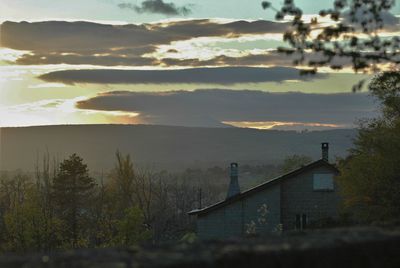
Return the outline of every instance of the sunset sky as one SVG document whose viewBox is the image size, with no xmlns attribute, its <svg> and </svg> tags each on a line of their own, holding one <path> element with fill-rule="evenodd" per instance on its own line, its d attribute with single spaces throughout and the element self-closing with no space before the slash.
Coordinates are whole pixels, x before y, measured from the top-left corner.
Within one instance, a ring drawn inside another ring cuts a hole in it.
<svg viewBox="0 0 400 268">
<path fill-rule="evenodd" d="M 288 57 L 277 53 L 276 48 L 283 45 L 282 34 L 287 26 L 286 22 L 274 22 L 274 11 L 261 9 L 261 0 L 196 0 L 56 0 L 0 0 L 0 127 L 63 124 L 153 124 L 210 127 L 236 126 L 264 129 L 324 129 L 353 127 L 356 120 L 376 115 L 376 103 L 365 93 L 351 94 L 351 86 L 369 75 L 353 74 L 349 68 L 336 73 L 326 68 L 314 76 L 300 76 Z M 313 1 L 303 0 L 297 2 L 309 18 L 321 9 L 329 7 L 333 1 Z M 391 28 L 385 33 L 389 36 L 397 35 L 399 6 L 386 16 L 386 22 Z M 272 1 L 277 8 L 282 1 Z M 322 19 L 320 23 L 331 23 Z"/>
</svg>

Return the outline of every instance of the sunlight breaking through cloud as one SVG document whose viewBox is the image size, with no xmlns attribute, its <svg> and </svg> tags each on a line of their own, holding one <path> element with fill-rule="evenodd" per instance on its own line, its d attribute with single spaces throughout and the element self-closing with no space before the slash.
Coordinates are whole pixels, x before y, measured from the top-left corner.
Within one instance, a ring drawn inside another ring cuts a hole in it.
<svg viewBox="0 0 400 268">
<path fill-rule="evenodd" d="M 329 124 L 325 123 L 305 122 L 291 122 L 269 121 L 261 121 L 256 122 L 252 121 L 223 121 L 223 123 L 229 125 L 242 128 L 250 128 L 263 130 L 272 129 L 283 129 L 287 128 L 294 129 L 323 129 L 342 128 L 351 127 L 343 124 Z"/>
<path fill-rule="evenodd" d="M 140 114 L 135 112 L 115 111 L 83 110 L 76 108 L 76 103 L 85 100 L 85 96 L 72 99 L 65 100 L 63 99 L 52 99 L 18 105 L 3 107 L 0 108 L 0 127 L 15 127 L 41 125 L 52 125 L 75 124 L 110 124 L 114 123 L 123 124 L 127 124 L 140 123 L 136 118 Z"/>
</svg>

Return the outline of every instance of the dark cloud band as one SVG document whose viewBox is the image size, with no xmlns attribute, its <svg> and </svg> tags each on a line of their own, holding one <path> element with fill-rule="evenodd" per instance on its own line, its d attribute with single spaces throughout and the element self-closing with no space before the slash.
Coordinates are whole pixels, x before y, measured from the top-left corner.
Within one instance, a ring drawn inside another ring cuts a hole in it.
<svg viewBox="0 0 400 268">
<path fill-rule="evenodd" d="M 171 15 L 187 15 L 191 13 L 193 11 L 187 6 L 178 7 L 173 3 L 167 3 L 162 0 L 146 0 L 141 3 L 141 5 L 137 5 L 127 2 L 121 3 L 117 6 L 123 9 L 129 9 L 141 14 L 142 13 L 158 14 Z"/>
<path fill-rule="evenodd" d="M 81 70 L 71 70 L 52 72 L 38 77 L 46 82 L 58 82 L 67 84 L 82 83 L 117 84 L 154 84 L 177 83 L 187 83 L 191 84 L 195 83 L 206 84 L 226 84 L 249 83 L 274 82 L 282 82 L 288 80 L 299 80 L 318 79 L 325 78 L 327 74 L 318 74 L 311 76 L 303 76 L 299 74 L 299 70 L 294 68 L 284 67 L 258 68 L 254 67 L 223 67 L 219 68 L 198 68 L 175 70 Z"/>
<path fill-rule="evenodd" d="M 219 23 L 205 19 L 202 20 L 172 21 L 174 22 L 136 25 L 135 24 L 123 25 L 111 25 L 86 22 L 74 22 L 52 21 L 30 23 L 26 22 L 4 22 L 1 26 L 1 46 L 21 50 L 27 50 L 37 52 L 48 52 L 81 53 L 90 51 L 97 52 L 101 49 L 103 51 L 115 51 L 111 49 L 131 48 L 129 49 L 147 46 L 154 46 L 162 44 L 168 44 L 173 41 L 187 40 L 198 37 L 227 36 L 232 37 L 247 34 L 281 33 L 287 28 L 287 24 L 277 23 L 263 20 L 250 22 L 246 21 L 237 21 L 226 23 Z"/>
<path fill-rule="evenodd" d="M 332 94 L 277 93 L 272 93 L 256 91 L 214 90 L 197 90 L 192 92 L 184 91 L 161 93 L 127 92 L 111 92 L 102 94 L 95 97 L 78 103 L 77 107 L 81 109 L 112 111 L 132 111 L 140 113 L 141 121 L 147 123 L 169 125 L 215 127 L 223 126 L 223 121 L 258 121 L 309 122 L 323 124 L 335 124 L 347 127 L 352 127 L 356 119 L 369 118 L 375 116 L 376 107 L 371 97 L 366 94 L 354 94 L 350 93 Z"/>
<path fill-rule="evenodd" d="M 51 21 L 30 23 L 26 22 L 3 22 L 0 29 L 0 46 L 18 50 L 32 51 L 24 55 L 15 62 L 19 64 L 58 64 L 62 63 L 73 64 L 89 64 L 107 66 L 119 66 L 157 65 L 167 63 L 168 59 L 164 63 L 155 59 L 143 58 L 144 54 L 153 52 L 161 45 L 167 45 L 175 41 L 182 41 L 200 37 L 224 37 L 231 38 L 243 35 L 254 34 L 281 33 L 287 28 L 287 24 L 271 22 L 262 20 L 250 22 L 246 21 L 236 21 L 225 23 L 218 23 L 211 20 L 204 19 L 198 20 L 173 21 L 166 23 L 159 23 L 136 25 L 112 25 L 84 22 Z M 184 61 L 179 65 L 186 66 Z"/>
</svg>

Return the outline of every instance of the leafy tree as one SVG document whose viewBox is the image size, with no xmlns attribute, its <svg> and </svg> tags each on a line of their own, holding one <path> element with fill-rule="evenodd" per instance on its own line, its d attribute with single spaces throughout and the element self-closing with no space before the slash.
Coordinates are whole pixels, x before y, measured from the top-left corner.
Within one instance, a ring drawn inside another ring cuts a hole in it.
<svg viewBox="0 0 400 268">
<path fill-rule="evenodd" d="M 372 94 L 381 102 L 381 108 L 383 115 L 383 119 L 386 123 L 395 122 L 400 118 L 400 76 L 398 72 L 392 72 L 385 72 L 375 76 L 369 85 L 369 89 Z"/>
<path fill-rule="evenodd" d="M 111 188 L 104 184 L 103 179 L 101 179 L 101 183 L 97 189 L 94 201 L 92 216 L 92 225 L 90 229 L 90 235 L 92 242 L 92 247 L 106 247 L 114 245 L 112 240 L 115 235 L 116 231 L 116 223 L 121 215 L 119 204 L 119 200 L 120 196 Z"/>
<path fill-rule="evenodd" d="M 340 168 L 341 174 L 338 179 L 345 198 L 345 205 L 350 208 L 354 209 L 359 219 L 367 221 L 378 221 L 389 220 L 399 218 L 400 212 L 400 109 L 400 98 L 399 91 L 400 74 L 396 72 L 388 72 L 376 76 L 368 86 L 373 96 L 377 98 L 381 104 L 381 115 L 379 118 L 364 122 L 361 126 L 353 148 L 350 152 L 350 156 L 341 162 Z"/>
<path fill-rule="evenodd" d="M 354 71 L 375 72 L 380 71 L 383 63 L 388 67 L 398 69 L 400 61 L 400 39 L 396 34 L 391 37 L 382 37 L 381 33 L 385 30 L 390 31 L 386 18 L 391 16 L 390 11 L 395 5 L 395 0 L 332 0 L 332 7 L 319 12 L 320 17 L 330 17 L 331 23 L 321 24 L 317 16 L 308 21 L 304 18 L 302 9 L 295 5 L 295 0 L 285 0 L 281 8 L 275 8 L 269 1 L 263 1 L 261 6 L 265 9 L 273 9 L 276 13 L 276 19 L 289 21 L 288 28 L 283 37 L 288 46 L 278 48 L 278 51 L 291 56 L 295 65 L 308 66 L 312 69 L 302 70 L 303 74 L 316 73 L 319 67 L 329 67 L 334 70 L 340 69 L 344 66 L 351 66 Z M 360 89 L 365 81 L 362 81 L 352 89 L 355 90 Z"/>
<path fill-rule="evenodd" d="M 5 236 L 3 247 L 8 250 L 17 251 L 37 250 L 38 251 L 48 251 L 57 247 L 60 233 L 60 221 L 53 217 L 48 217 L 43 212 L 46 210 L 42 199 L 41 193 L 31 179 L 25 175 L 18 174 L 11 179 L 2 178 L 0 188 L 1 195 L 0 196 L 2 211 L 3 228 Z"/>
<path fill-rule="evenodd" d="M 31 234 L 28 230 L 27 224 L 25 220 L 23 220 L 24 213 L 23 205 L 26 204 L 27 194 L 28 189 L 33 187 L 28 177 L 22 174 L 18 174 L 11 178 L 2 178 L 1 183 L 1 198 L 3 219 L 3 226 L 5 233 L 5 243 L 4 247 L 7 249 L 22 251 L 32 246 L 31 239 L 32 238 Z"/>
<path fill-rule="evenodd" d="M 35 188 L 32 187 L 28 193 L 28 198 L 18 203 L 13 209 L 8 211 L 4 216 L 5 227 L 7 234 L 7 238 L 6 249 L 14 251 L 26 251 L 30 250 L 43 251 L 49 251 L 61 238 L 59 237 L 61 233 L 61 222 L 54 217 L 48 218 L 43 215 L 39 197 Z M 51 229 L 47 228 L 51 225 Z"/>
<path fill-rule="evenodd" d="M 130 246 L 135 245 L 139 243 L 149 239 L 151 235 L 150 231 L 146 227 L 144 223 L 144 219 L 142 211 L 136 206 L 125 210 L 125 217 L 118 221 L 116 225 L 117 227 L 117 235 L 115 239 L 116 246 L 117 245 Z"/>
<path fill-rule="evenodd" d="M 32 202 L 38 206 L 42 224 L 42 231 L 44 238 L 41 246 L 41 250 L 50 251 L 55 248 L 59 247 L 60 237 L 60 220 L 55 217 L 54 210 L 54 205 L 52 201 L 53 180 L 57 173 L 58 165 L 54 157 L 52 162 L 48 150 L 40 158 L 38 154 L 35 165 L 35 188 L 31 193 Z"/>
<path fill-rule="evenodd" d="M 136 206 L 142 214 L 144 223 L 148 228 L 152 230 L 154 235 L 155 239 L 159 239 L 163 235 L 166 223 L 168 220 L 171 213 L 168 210 L 169 203 L 166 186 L 160 175 L 147 169 L 142 169 L 135 167 L 130 156 L 131 155 L 123 155 L 118 152 L 116 153 L 117 163 L 111 175 L 110 187 L 114 192 L 119 208 L 118 219 L 126 218 L 127 217 L 126 213 L 133 209 Z"/>
<path fill-rule="evenodd" d="M 74 154 L 61 163 L 58 173 L 53 182 L 53 198 L 58 216 L 64 223 L 64 243 L 74 248 L 82 246 L 87 243 L 85 231 L 89 224 L 88 221 L 89 211 L 91 207 L 90 205 L 93 195 L 95 184 L 94 179 L 89 176 L 89 172 L 86 164 L 83 163 L 83 159 Z"/>
<path fill-rule="evenodd" d="M 308 156 L 304 155 L 300 155 L 294 154 L 295 155 L 288 156 L 285 158 L 281 168 L 282 172 L 285 173 L 292 171 L 303 166 L 304 165 L 309 164 L 312 160 L 312 158 Z"/>
<path fill-rule="evenodd" d="M 130 155 L 123 156 L 118 151 L 116 155 L 117 159 L 117 163 L 112 175 L 112 179 L 111 183 L 114 190 L 118 197 L 117 197 L 120 209 L 120 212 L 124 212 L 125 210 L 135 206 L 137 206 L 143 214 L 144 220 L 147 225 L 152 226 L 157 217 L 156 215 L 160 208 L 163 208 L 166 204 L 166 200 L 162 200 L 164 189 L 164 185 L 155 173 L 147 169 L 141 169 L 135 168 L 131 159 Z"/>
</svg>

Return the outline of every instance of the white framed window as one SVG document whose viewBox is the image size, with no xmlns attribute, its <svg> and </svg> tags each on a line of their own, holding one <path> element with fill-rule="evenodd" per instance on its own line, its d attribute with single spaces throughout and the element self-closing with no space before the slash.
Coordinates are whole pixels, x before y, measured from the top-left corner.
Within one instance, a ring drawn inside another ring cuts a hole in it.
<svg viewBox="0 0 400 268">
<path fill-rule="evenodd" d="M 333 175 L 334 174 L 328 173 L 324 174 L 314 174 L 313 177 L 313 190 L 319 191 L 318 190 L 332 191 L 334 190 L 334 186 Z"/>
</svg>

